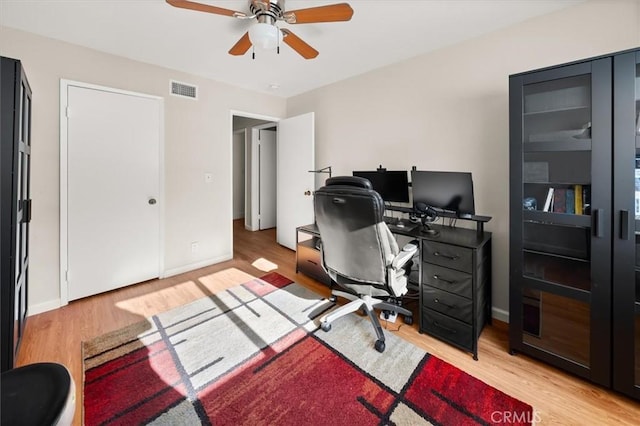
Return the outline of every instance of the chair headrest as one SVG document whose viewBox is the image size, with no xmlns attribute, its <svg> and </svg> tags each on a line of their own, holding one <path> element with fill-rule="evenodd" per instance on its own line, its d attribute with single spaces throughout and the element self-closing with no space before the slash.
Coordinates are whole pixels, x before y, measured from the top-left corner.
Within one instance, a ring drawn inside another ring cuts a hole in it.
<svg viewBox="0 0 640 426">
<path fill-rule="evenodd" d="M 325 186 L 331 186 L 340 185 L 357 187 L 367 189 L 373 189 L 371 182 L 367 179 L 361 177 L 353 176 L 336 176 L 326 180 Z"/>
</svg>

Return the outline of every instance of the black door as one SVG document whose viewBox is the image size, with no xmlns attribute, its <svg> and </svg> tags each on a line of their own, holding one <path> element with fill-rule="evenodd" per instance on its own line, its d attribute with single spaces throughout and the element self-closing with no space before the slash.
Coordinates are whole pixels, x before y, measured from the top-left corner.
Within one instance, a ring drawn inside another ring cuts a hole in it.
<svg viewBox="0 0 640 426">
<path fill-rule="evenodd" d="M 639 51 L 617 55 L 614 59 L 614 187 L 613 282 L 613 382 L 614 388 L 640 400 L 640 154 L 640 55 Z"/>
</svg>

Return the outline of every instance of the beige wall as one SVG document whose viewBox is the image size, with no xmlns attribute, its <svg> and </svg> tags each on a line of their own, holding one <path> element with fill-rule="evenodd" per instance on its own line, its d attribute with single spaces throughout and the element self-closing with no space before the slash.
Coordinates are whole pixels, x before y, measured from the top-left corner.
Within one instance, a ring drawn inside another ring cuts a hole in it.
<svg viewBox="0 0 640 426">
<path fill-rule="evenodd" d="M 508 308 L 508 240 L 509 222 L 508 207 L 509 185 L 508 154 L 508 75 L 516 73 L 634 47 L 640 44 L 639 1 L 592 1 L 545 16 L 466 42 L 288 99 L 286 115 L 291 116 L 310 111 L 316 112 L 316 164 L 333 166 L 334 175 L 347 174 L 356 169 L 373 169 L 381 164 L 389 169 L 411 169 L 472 171 L 474 180 L 476 212 L 494 217 L 486 227 L 493 235 L 493 298 L 494 316 L 506 320 Z"/>
<path fill-rule="evenodd" d="M 508 75 L 640 45 L 640 6 L 637 0 L 595 0 L 460 44 L 325 87 L 287 100 L 244 90 L 191 75 L 121 58 L 0 26 L 0 54 L 23 60 L 34 94 L 32 193 L 34 210 L 31 239 L 30 313 L 57 307 L 59 295 L 59 82 L 62 78 L 161 96 L 165 98 L 165 268 L 175 272 L 232 257 L 231 130 L 230 109 L 273 117 L 291 116 L 310 111 L 316 111 L 316 165 L 333 165 L 333 174 L 348 174 L 355 169 L 371 169 L 381 164 L 390 169 L 407 169 L 460 170 L 473 172 L 478 213 L 494 216 L 486 228 L 493 233 L 493 304 L 497 317 L 505 319 L 508 308 Z M 167 95 L 169 78 L 199 85 L 198 103 Z M 200 241 L 200 251 L 196 256 L 190 253 L 190 241 Z M 214 184 L 204 185 L 203 173 L 214 173 Z"/>
<path fill-rule="evenodd" d="M 0 54 L 22 60 L 33 92 L 32 175 L 33 216 L 31 234 L 29 303 L 31 314 L 58 306 L 60 296 L 59 267 L 59 86 L 62 78 L 164 97 L 165 119 L 165 200 L 164 204 L 165 224 L 164 235 L 165 269 L 171 273 L 187 270 L 232 258 L 231 110 L 273 117 L 284 117 L 286 100 L 277 97 L 255 93 L 191 75 L 130 60 L 0 26 Z M 195 101 L 168 95 L 170 78 L 199 86 L 199 100 Z M 204 182 L 204 172 L 214 173 L 214 181 L 211 185 Z M 191 254 L 190 241 L 199 241 L 199 253 Z"/>
</svg>

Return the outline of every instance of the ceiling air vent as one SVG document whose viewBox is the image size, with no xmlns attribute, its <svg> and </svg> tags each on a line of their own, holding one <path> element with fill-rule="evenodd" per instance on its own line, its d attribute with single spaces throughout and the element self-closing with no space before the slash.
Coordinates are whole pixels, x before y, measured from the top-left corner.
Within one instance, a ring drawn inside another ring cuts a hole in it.
<svg viewBox="0 0 640 426">
<path fill-rule="evenodd" d="M 171 86 L 170 93 L 173 95 L 193 99 L 197 99 L 197 86 L 184 83 L 172 80 L 170 82 Z"/>
</svg>

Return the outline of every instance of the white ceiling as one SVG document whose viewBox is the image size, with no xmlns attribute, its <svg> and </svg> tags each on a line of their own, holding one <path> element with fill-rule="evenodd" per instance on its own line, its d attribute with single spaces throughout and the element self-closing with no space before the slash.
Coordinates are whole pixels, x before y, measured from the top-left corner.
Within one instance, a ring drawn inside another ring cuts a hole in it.
<svg viewBox="0 0 640 426">
<path fill-rule="evenodd" d="M 316 59 L 305 60 L 285 45 L 278 56 L 274 51 L 256 52 L 256 60 L 251 60 L 251 51 L 240 58 L 227 53 L 253 22 L 172 7 L 163 0 L 0 0 L 0 25 L 19 29 L 144 62 L 179 70 L 253 90 L 288 97 L 480 35 L 584 1 L 578 0 L 346 0 L 354 10 L 352 21 L 344 22 L 290 25 L 280 21 L 279 26 L 288 28 L 320 52 Z M 249 13 L 247 0 L 202 0 L 199 2 Z M 286 0 L 286 10 L 293 10 L 336 3 L 344 1 Z"/>
</svg>

